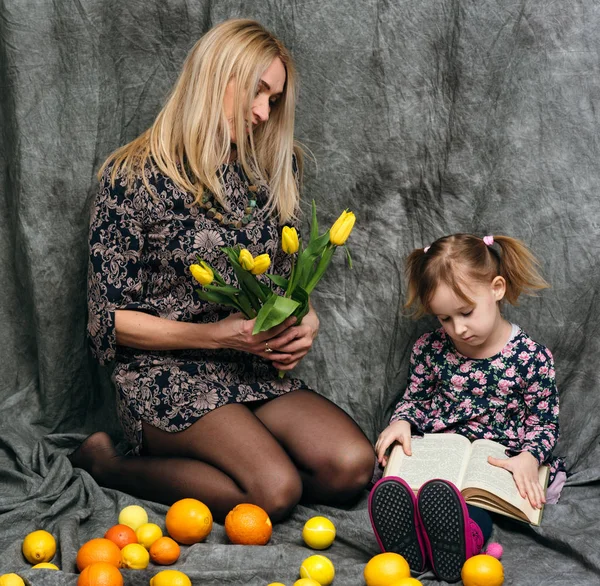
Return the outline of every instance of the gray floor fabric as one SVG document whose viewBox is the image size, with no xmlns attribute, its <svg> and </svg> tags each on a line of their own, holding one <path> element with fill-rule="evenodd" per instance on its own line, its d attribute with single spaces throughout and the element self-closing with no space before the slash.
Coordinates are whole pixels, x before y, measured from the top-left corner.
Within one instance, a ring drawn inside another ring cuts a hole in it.
<svg viewBox="0 0 600 586">
<path fill-rule="evenodd" d="M 402 262 L 413 247 L 424 246 L 444 234 L 461 231 L 512 235 L 524 239 L 538 256 L 553 288 L 506 314 L 554 352 L 561 399 L 562 435 L 558 452 L 567 458 L 570 476 L 559 505 L 548 506 L 540 529 L 501 520 L 493 536 L 505 547 L 506 585 L 599 584 L 600 438 L 598 357 L 599 353 L 600 127 L 600 7 L 594 0 L 575 0 L 565 3 L 530 0 L 275 1 L 87 0 L 72 3 L 37 0 L 5 0 L 0 6 L 0 356 L 0 573 L 16 571 L 32 586 L 76 585 L 75 556 L 80 543 L 104 533 L 123 506 L 138 501 L 127 495 L 99 488 L 85 472 L 73 471 L 65 456 L 87 433 L 101 428 L 119 435 L 108 373 L 96 366 L 87 351 L 85 336 L 85 281 L 89 200 L 96 188 L 94 173 L 110 151 L 138 135 L 152 122 L 191 45 L 210 26 L 230 16 L 255 17 L 279 35 L 294 53 L 300 75 L 297 135 L 317 161 L 307 167 L 305 204 L 316 198 L 322 223 L 333 221 L 346 206 L 359 218 L 350 242 L 356 268 L 347 272 L 339 255 L 313 297 L 323 327 L 313 351 L 298 370 L 316 388 L 352 414 L 373 441 L 387 421 L 396 396 L 405 384 L 409 351 L 418 334 L 432 323 L 411 321 L 401 314 L 405 287 Z M 335 522 L 339 535 L 328 553 L 337 569 L 334 585 L 361 586 L 363 566 L 378 549 L 369 527 L 365 497 L 351 510 L 298 507 L 292 518 L 277 527 L 267 548 L 227 545 L 222 526 L 216 526 L 206 543 L 185 548 L 177 567 L 192 576 L 194 585 L 293 583 L 302 560 L 312 552 L 302 545 L 300 532 L 306 518 L 323 513 Z M 30 570 L 20 551 L 23 535 L 39 527 L 57 536 L 59 572 Z M 157 569 L 124 572 L 126 586 L 147 584 Z M 156 522 L 163 523 L 166 507 L 143 502 Z M 422 583 L 435 584 L 431 574 Z"/>
</svg>

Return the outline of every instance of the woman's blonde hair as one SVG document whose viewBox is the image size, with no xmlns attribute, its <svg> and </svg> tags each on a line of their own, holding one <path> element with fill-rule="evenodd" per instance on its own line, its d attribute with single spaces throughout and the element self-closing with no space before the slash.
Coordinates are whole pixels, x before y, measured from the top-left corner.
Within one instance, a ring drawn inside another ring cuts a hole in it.
<svg viewBox="0 0 600 586">
<path fill-rule="evenodd" d="M 296 73 L 290 53 L 278 39 L 256 21 L 233 18 L 210 29 L 194 46 L 186 58 L 182 71 L 164 106 L 150 128 L 131 142 L 112 153 L 104 163 L 98 174 L 100 178 L 107 166 L 112 165 L 111 180 L 113 184 L 118 173 L 124 175 L 131 184 L 139 177 L 150 191 L 145 169 L 157 167 L 163 174 L 171 178 L 180 189 L 191 192 L 199 203 L 205 189 L 211 192 L 223 208 L 228 209 L 220 168 L 229 159 L 231 151 L 231 133 L 223 108 L 225 91 L 230 80 L 235 79 L 234 120 L 236 136 L 249 138 L 237 141 L 237 156 L 250 181 L 269 185 L 267 209 L 284 223 L 295 217 L 299 202 L 299 187 L 293 169 L 293 154 L 301 176 L 302 152 L 293 139 L 296 96 Z M 269 119 L 253 131 L 248 119 L 261 76 L 276 58 L 280 58 L 286 70 L 286 79 L 282 95 L 271 107 Z"/>
<path fill-rule="evenodd" d="M 412 310 L 414 317 L 420 317 L 431 312 L 430 304 L 436 290 L 440 284 L 445 284 L 461 299 L 470 305 L 472 301 L 462 290 L 470 282 L 491 283 L 495 277 L 502 276 L 507 284 L 504 299 L 512 305 L 516 305 L 521 294 L 535 295 L 535 291 L 550 287 L 537 270 L 539 263 L 523 241 L 507 236 L 489 236 L 484 239 L 470 234 L 455 234 L 440 238 L 428 247 L 414 250 L 407 259 L 406 272 L 408 283 L 408 294 L 405 308 Z"/>
</svg>

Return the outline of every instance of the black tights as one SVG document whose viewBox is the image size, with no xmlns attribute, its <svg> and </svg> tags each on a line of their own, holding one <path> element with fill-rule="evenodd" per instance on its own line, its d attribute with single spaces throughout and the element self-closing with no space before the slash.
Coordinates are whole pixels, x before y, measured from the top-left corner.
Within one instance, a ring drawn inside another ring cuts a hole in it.
<svg viewBox="0 0 600 586">
<path fill-rule="evenodd" d="M 342 504 L 356 498 L 371 479 L 375 460 L 373 448 L 356 423 L 341 409 L 320 395 L 306 390 L 298 390 L 259 404 L 232 404 L 221 407 L 206 415 L 183 432 L 168 433 L 143 423 L 143 456 L 118 457 L 107 435 L 100 433 L 89 437 L 71 458 L 74 465 L 87 469 L 101 485 L 124 491 L 142 498 L 168 504 L 185 497 L 197 498 L 209 506 L 216 520 L 222 522 L 227 513 L 238 503 L 251 502 L 263 507 L 275 522 L 284 518 L 299 501 Z"/>
</svg>

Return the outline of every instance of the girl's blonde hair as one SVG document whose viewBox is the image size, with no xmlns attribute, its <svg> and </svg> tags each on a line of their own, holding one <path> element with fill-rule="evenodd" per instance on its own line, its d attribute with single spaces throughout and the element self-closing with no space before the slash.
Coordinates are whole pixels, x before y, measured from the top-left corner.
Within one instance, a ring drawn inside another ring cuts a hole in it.
<svg viewBox="0 0 600 586">
<path fill-rule="evenodd" d="M 470 304 L 473 302 L 463 291 L 464 286 L 470 282 L 491 283 L 496 276 L 502 276 L 506 282 L 505 300 L 515 306 L 521 294 L 535 295 L 535 291 L 550 287 L 537 270 L 539 263 L 532 253 L 522 241 L 508 236 L 493 236 L 493 244 L 488 245 L 482 238 L 469 234 L 455 234 L 440 238 L 428 247 L 414 250 L 407 259 L 406 272 L 408 283 L 408 296 L 405 306 L 416 318 L 431 313 L 430 303 L 439 284 L 445 284 L 461 299 Z M 489 235 L 485 240 L 491 242 Z"/>
<path fill-rule="evenodd" d="M 230 80 L 235 79 L 234 120 L 236 136 L 248 138 L 237 140 L 238 159 L 251 182 L 267 184 L 269 188 L 268 211 L 277 216 L 282 224 L 294 218 L 299 204 L 299 188 L 293 169 L 293 154 L 296 158 L 299 177 L 302 169 L 302 151 L 293 139 L 296 96 L 296 73 L 290 53 L 278 39 L 257 22 L 243 19 L 232 19 L 215 26 L 196 43 L 185 60 L 182 71 L 164 106 L 150 128 L 131 142 L 112 153 L 104 163 L 98 174 L 99 179 L 107 167 L 112 164 L 111 179 L 113 186 L 117 174 L 123 174 L 131 184 L 140 177 L 150 192 L 145 170 L 156 168 L 172 179 L 179 188 L 194 194 L 196 202 L 200 202 L 205 189 L 211 192 L 223 208 L 229 209 L 220 172 L 221 165 L 229 160 L 231 151 L 231 132 L 223 108 L 225 91 Z M 286 70 L 286 79 L 282 95 L 271 107 L 269 119 L 253 132 L 249 119 L 251 107 L 262 75 L 275 58 L 280 58 Z"/>
</svg>

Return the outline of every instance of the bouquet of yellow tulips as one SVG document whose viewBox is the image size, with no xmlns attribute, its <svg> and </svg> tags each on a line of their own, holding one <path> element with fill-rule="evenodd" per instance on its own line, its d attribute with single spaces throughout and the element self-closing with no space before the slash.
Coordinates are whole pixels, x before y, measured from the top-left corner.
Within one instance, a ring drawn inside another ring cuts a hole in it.
<svg viewBox="0 0 600 586">
<path fill-rule="evenodd" d="M 313 200 L 310 236 L 307 246 L 302 248 L 295 227 L 283 226 L 281 242 L 284 253 L 296 256 L 289 278 L 266 273 L 271 263 L 268 253 L 253 257 L 249 250 L 239 247 L 227 247 L 221 248 L 227 255 L 238 280 L 239 287 L 227 284 L 218 272 L 198 256 L 198 263 L 190 266 L 191 275 L 203 287 L 196 290 L 201 299 L 233 307 L 240 311 L 249 319 L 256 319 L 253 335 L 279 325 L 293 314 L 299 323 L 309 310 L 309 297 L 328 267 L 337 248 L 344 245 L 350 269 L 352 265 L 350 254 L 345 244 L 355 223 L 355 213 L 345 210 L 325 234 L 319 235 L 315 204 Z M 270 281 L 284 291 L 284 295 L 279 295 L 268 285 L 255 277 L 264 274 Z"/>
</svg>

